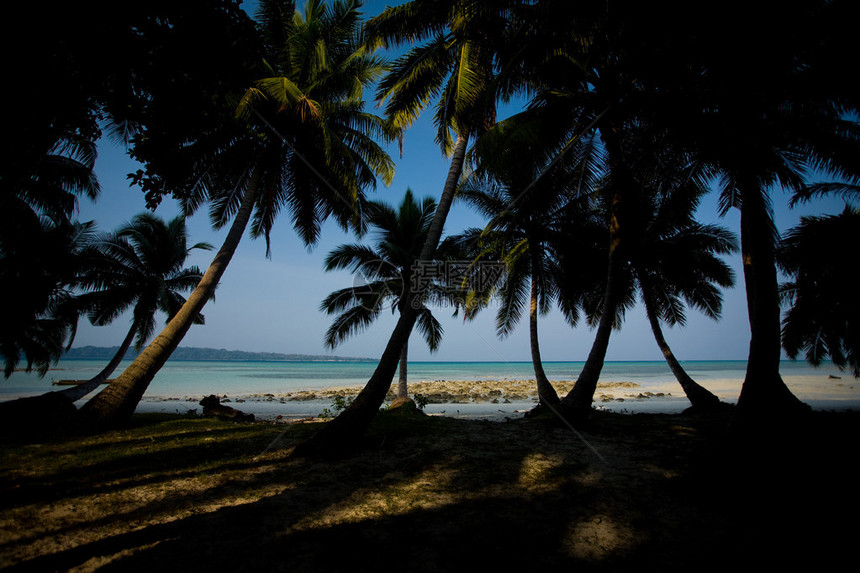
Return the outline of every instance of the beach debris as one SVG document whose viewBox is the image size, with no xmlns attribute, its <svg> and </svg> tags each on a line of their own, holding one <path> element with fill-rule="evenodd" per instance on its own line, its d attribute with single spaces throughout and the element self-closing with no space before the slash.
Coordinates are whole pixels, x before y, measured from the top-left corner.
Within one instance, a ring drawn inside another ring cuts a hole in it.
<svg viewBox="0 0 860 573">
<path fill-rule="evenodd" d="M 254 414 L 246 414 L 241 411 L 231 407 L 222 405 L 219 398 L 215 395 L 209 395 L 199 402 L 203 409 L 203 417 L 216 417 L 223 420 L 240 421 L 254 421 Z"/>
<path fill-rule="evenodd" d="M 830 375 L 827 377 L 830 379 L 834 379 L 838 380 L 842 378 L 840 376 Z"/>
<path fill-rule="evenodd" d="M 316 392 L 310 391 L 301 391 L 293 393 L 289 396 L 289 401 L 309 401 L 321 399 L 324 397 L 322 396 L 317 396 Z"/>
<path fill-rule="evenodd" d="M 89 381 L 85 379 L 61 379 L 52 381 L 52 385 L 69 386 L 79 385 Z M 113 383 L 115 379 L 108 379 L 101 383 L 104 384 L 108 384 Z"/>
</svg>

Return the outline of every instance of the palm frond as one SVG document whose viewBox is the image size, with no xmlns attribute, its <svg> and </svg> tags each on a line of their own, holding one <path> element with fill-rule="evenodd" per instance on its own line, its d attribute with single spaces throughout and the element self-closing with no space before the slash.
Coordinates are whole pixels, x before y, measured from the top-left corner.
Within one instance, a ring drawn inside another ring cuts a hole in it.
<svg viewBox="0 0 860 573">
<path fill-rule="evenodd" d="M 402 129 L 408 128 L 418 117 L 423 110 L 430 105 L 431 101 L 441 93 L 445 86 L 452 60 L 450 52 L 450 40 L 444 36 L 439 36 L 426 45 L 414 48 L 391 64 L 390 70 L 379 83 L 376 96 L 380 106 L 384 106 L 386 115 L 395 126 Z"/>
<path fill-rule="evenodd" d="M 437 351 L 443 337 L 444 329 L 428 308 L 423 308 L 418 315 L 415 326 L 424 338 L 432 353 Z"/>
<path fill-rule="evenodd" d="M 363 305 L 356 305 L 336 317 L 334 321 L 327 331 L 324 340 L 327 347 L 333 348 L 354 334 L 364 331 L 375 319 L 378 316 L 379 310 Z"/>
<path fill-rule="evenodd" d="M 529 274 L 524 265 L 516 265 L 512 268 L 509 267 L 503 283 L 498 292 L 500 303 L 496 318 L 496 330 L 499 337 L 504 338 L 511 334 L 518 323 L 524 310 L 528 306 L 529 294 Z"/>
</svg>

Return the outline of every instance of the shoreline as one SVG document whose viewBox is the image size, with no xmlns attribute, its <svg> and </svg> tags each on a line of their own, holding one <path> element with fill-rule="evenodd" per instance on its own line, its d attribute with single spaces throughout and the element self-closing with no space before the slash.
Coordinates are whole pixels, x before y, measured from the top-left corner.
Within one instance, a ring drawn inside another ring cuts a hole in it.
<svg viewBox="0 0 860 573">
<path fill-rule="evenodd" d="M 517 378 L 496 380 L 442 380 L 413 382 L 409 384 L 409 395 L 414 398 L 421 397 L 426 400 L 425 413 L 450 417 L 501 421 L 521 417 L 538 403 L 535 380 Z M 333 405 L 335 398 L 352 399 L 361 391 L 363 385 L 343 385 L 283 392 L 213 394 L 225 405 L 255 416 L 258 420 L 285 422 L 318 417 L 326 411 L 333 415 L 338 414 Z M 594 409 L 618 413 L 656 413 L 671 414 L 680 413 L 691 405 L 678 383 L 645 384 L 629 381 L 598 382 L 594 398 Z M 860 410 L 860 380 L 838 381 L 805 376 L 785 377 L 786 383 L 795 394 L 814 409 L 827 411 Z M 137 412 L 198 413 L 203 409 L 198 403 L 205 395 L 175 396 L 145 395 L 138 407 Z M 722 379 L 701 384 L 725 402 L 735 404 L 743 380 Z M 573 380 L 550 381 L 561 397 L 575 385 Z M 395 382 L 389 391 L 383 407 L 395 398 Z"/>
<path fill-rule="evenodd" d="M 500 380 L 442 380 L 409 383 L 409 395 L 414 398 L 422 397 L 426 400 L 425 413 L 460 418 L 474 418 L 492 420 L 512 419 L 523 415 L 538 403 L 535 381 L 526 379 L 504 379 Z M 221 403 L 248 414 L 252 412 L 258 420 L 292 421 L 297 419 L 318 418 L 326 409 L 334 416 L 333 402 L 338 397 L 348 401 L 355 398 L 361 389 L 361 385 L 345 385 L 319 389 L 306 389 L 276 393 L 229 394 L 217 395 Z M 601 382 L 595 394 L 595 403 L 604 406 L 634 401 L 677 398 L 669 393 L 642 391 L 640 384 L 633 382 Z M 194 413 L 200 411 L 199 401 L 204 396 L 144 396 L 137 412 Z M 565 395 L 574 385 L 574 381 L 552 381 L 559 395 Z M 383 407 L 395 398 L 395 384 L 391 385 Z M 681 411 L 685 406 L 677 405 L 668 409 Z M 687 401 L 678 399 L 672 402 Z"/>
<path fill-rule="evenodd" d="M 136 409 L 140 413 L 199 414 L 203 411 L 199 403 L 205 396 L 215 395 L 226 405 L 255 416 L 257 420 L 277 422 L 316 418 L 325 413 L 337 415 L 334 400 L 339 396 L 347 400 L 356 396 L 365 385 L 351 379 L 339 381 L 333 378 L 321 384 L 309 378 L 306 384 L 290 386 L 273 377 L 270 381 L 243 388 L 244 371 L 232 372 L 231 378 L 215 375 L 210 384 L 184 383 L 187 370 L 171 373 L 168 382 L 151 385 Z M 409 385 L 410 397 L 422 396 L 426 401 L 425 412 L 430 415 L 500 421 L 521 417 L 538 403 L 535 379 L 522 372 L 510 375 L 489 369 L 483 372 L 475 371 L 467 378 L 455 373 L 453 379 L 431 379 L 435 375 L 445 375 L 453 372 L 428 372 L 416 375 Z M 676 380 L 662 372 L 608 372 L 598 384 L 594 399 L 594 409 L 610 412 L 632 414 L 644 413 L 681 414 L 690 404 Z M 831 369 L 782 376 L 792 393 L 815 410 L 828 411 L 860 410 L 860 381 L 849 376 L 834 377 Z M 716 372 L 693 373 L 699 383 L 725 403 L 735 404 L 743 384 L 742 371 L 720 372 L 723 377 L 712 377 Z M 46 385 L 42 389 L 23 388 L 0 395 L 1 401 L 42 394 L 58 387 Z M 573 386 L 574 380 L 559 375 L 549 380 L 560 396 L 566 395 Z M 394 399 L 395 379 L 386 399 L 386 404 Z M 64 378 L 85 378 L 86 373 L 68 373 Z"/>
</svg>

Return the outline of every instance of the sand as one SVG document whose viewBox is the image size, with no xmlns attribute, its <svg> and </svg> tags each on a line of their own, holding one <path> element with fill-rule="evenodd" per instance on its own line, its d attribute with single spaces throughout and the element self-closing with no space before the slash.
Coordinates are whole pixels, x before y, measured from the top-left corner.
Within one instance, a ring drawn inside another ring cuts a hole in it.
<svg viewBox="0 0 860 573">
<path fill-rule="evenodd" d="M 531 379 L 503 379 L 499 380 L 451 380 L 417 381 L 409 384 L 410 395 L 426 401 L 425 412 L 432 415 L 493 420 L 514 419 L 523 415 L 538 402 L 535 380 Z M 310 389 L 279 393 L 219 395 L 221 402 L 265 420 L 293 420 L 319 416 L 325 412 L 337 414 L 333 403 L 338 396 L 350 401 L 360 392 L 361 386 L 333 386 L 322 389 Z M 594 399 L 596 409 L 620 413 L 679 413 L 690 405 L 677 382 L 643 384 L 633 381 L 606 381 L 598 384 Z M 816 410 L 837 411 L 860 408 L 860 381 L 850 377 L 835 379 L 822 376 L 785 376 L 784 380 L 793 393 Z M 145 396 L 138 409 L 139 412 L 185 413 L 200 409 L 199 402 L 204 396 L 155 396 Z M 741 390 L 742 379 L 716 379 L 701 383 L 726 403 L 735 403 Z M 564 396 L 574 385 L 573 379 L 551 382 L 560 396 Z M 387 403 L 394 399 L 394 384 L 387 398 Z"/>
<path fill-rule="evenodd" d="M 374 571 L 733 571 L 739 567 L 767 570 L 837 570 L 854 557 L 855 534 L 845 520 L 857 512 L 852 450 L 860 419 L 856 415 L 822 414 L 807 426 L 779 431 L 778 440 L 727 437 L 728 412 L 712 416 L 619 415 L 600 412 L 578 436 L 562 425 L 532 419 L 498 423 L 431 417 L 378 416 L 359 453 L 336 460 L 291 459 L 290 449 L 319 424 L 232 423 L 200 418 L 138 418 L 132 428 L 90 436 L 63 436 L 45 442 L 10 444 L 0 450 L 0 569 L 31 571 L 155 571 L 160 570 L 369 572 Z"/>
</svg>

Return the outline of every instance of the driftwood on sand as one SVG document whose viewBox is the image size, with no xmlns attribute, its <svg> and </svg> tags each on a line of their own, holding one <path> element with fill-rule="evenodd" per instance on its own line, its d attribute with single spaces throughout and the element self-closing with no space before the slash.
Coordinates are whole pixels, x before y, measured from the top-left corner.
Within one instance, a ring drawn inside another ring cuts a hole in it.
<svg viewBox="0 0 860 573">
<path fill-rule="evenodd" d="M 199 403 L 203 408 L 202 416 L 207 417 L 216 417 L 223 420 L 246 421 L 254 421 L 254 414 L 245 414 L 244 412 L 228 406 L 222 405 L 219 398 L 214 395 L 209 395 L 201 400 Z"/>
<path fill-rule="evenodd" d="M 88 382 L 89 380 L 66 379 L 62 379 L 51 382 L 53 385 L 64 386 L 74 386 L 82 384 Z M 108 379 L 104 381 L 103 380 L 102 384 L 107 384 L 112 383 L 115 379 Z"/>
</svg>

